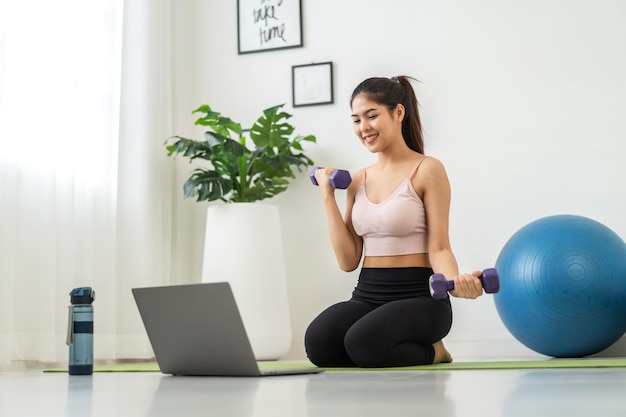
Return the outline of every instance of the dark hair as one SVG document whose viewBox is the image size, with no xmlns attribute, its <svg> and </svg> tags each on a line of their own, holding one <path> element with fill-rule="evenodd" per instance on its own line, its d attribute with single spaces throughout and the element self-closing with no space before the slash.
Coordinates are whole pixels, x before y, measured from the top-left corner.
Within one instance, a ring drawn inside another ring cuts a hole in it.
<svg viewBox="0 0 626 417">
<path fill-rule="evenodd" d="M 411 84 L 411 80 L 418 81 L 414 78 L 407 76 L 397 76 L 391 78 L 377 77 L 369 78 L 360 83 L 353 92 L 350 101 L 350 106 L 357 95 L 362 94 L 372 101 L 384 105 L 391 112 L 396 108 L 398 104 L 402 104 L 405 109 L 405 116 L 402 123 L 402 132 L 405 142 L 409 148 L 420 153 L 424 154 L 424 146 L 423 135 L 419 111 L 419 104 L 415 93 Z"/>
</svg>

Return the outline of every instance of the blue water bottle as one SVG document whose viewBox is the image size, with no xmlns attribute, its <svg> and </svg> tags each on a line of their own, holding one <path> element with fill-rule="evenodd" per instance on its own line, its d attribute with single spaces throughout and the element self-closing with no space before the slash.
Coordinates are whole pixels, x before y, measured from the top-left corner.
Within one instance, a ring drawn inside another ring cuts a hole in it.
<svg viewBox="0 0 626 417">
<path fill-rule="evenodd" d="M 95 292 L 89 287 L 74 288 L 70 293 L 71 299 L 71 305 L 69 306 L 68 323 L 67 344 L 69 347 L 69 375 L 93 375 L 93 333 L 94 327 L 93 323 L 94 315 L 93 305 L 92 304 L 95 299 Z"/>
</svg>

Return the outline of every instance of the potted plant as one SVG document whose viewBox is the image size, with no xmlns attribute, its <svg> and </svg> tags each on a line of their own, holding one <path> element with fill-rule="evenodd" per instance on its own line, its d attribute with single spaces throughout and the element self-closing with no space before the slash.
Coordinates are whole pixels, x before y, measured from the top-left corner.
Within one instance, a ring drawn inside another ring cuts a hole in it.
<svg viewBox="0 0 626 417">
<path fill-rule="evenodd" d="M 184 197 L 196 197 L 197 201 L 254 202 L 270 198 L 285 191 L 289 184 L 289 178 L 295 179 L 294 167 L 301 171 L 314 163 L 303 152 L 302 142 L 317 142 L 313 135 L 291 137 L 295 128 L 286 121 L 291 115 L 281 110 L 284 104 L 265 109 L 249 131 L 250 137 L 255 146 L 254 150 L 249 148 L 240 123 L 234 121 L 212 110 L 209 105 L 204 104 L 192 112 L 204 114 L 194 124 L 211 128 L 205 134 L 205 140 L 201 141 L 175 136 L 168 139 L 166 146 L 169 156 L 176 154 L 188 157 L 190 161 L 201 159 L 208 161 L 211 166 L 198 168 L 194 171 L 184 185 Z M 236 138 L 230 137 L 234 133 Z"/>
<path fill-rule="evenodd" d="M 317 142 L 314 135 L 293 135 L 294 127 L 286 121 L 292 116 L 281 109 L 285 104 L 267 108 L 248 131 L 253 147 L 249 144 L 241 125 L 215 111 L 205 104 L 192 112 L 201 114 L 194 124 L 208 127 L 203 140 L 196 140 L 175 136 L 170 137 L 165 144 L 169 156 L 183 156 L 192 161 L 206 161 L 206 165 L 195 168 L 183 186 L 185 197 L 195 197 L 197 201 L 220 201 L 234 204 L 210 204 L 207 210 L 202 282 L 226 281 L 230 283 L 257 360 L 278 359 L 291 349 L 292 337 L 283 255 L 282 239 L 278 209 L 275 205 L 257 203 L 286 191 L 290 180 L 296 178 L 294 169 L 301 171 L 314 163 L 304 153 L 303 142 Z"/>
</svg>

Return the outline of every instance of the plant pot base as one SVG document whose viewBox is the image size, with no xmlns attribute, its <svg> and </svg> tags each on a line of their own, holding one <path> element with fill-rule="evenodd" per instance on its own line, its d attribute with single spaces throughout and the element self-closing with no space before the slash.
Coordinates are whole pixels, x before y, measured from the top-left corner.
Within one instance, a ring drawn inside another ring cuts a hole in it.
<svg viewBox="0 0 626 417">
<path fill-rule="evenodd" d="M 254 353 L 257 360 L 278 360 L 290 350 L 292 341 L 291 325 L 284 265 L 282 239 L 278 207 L 272 205 L 248 203 L 233 203 L 235 204 L 209 206 L 207 215 L 202 282 L 229 282 L 231 286 Z"/>
</svg>

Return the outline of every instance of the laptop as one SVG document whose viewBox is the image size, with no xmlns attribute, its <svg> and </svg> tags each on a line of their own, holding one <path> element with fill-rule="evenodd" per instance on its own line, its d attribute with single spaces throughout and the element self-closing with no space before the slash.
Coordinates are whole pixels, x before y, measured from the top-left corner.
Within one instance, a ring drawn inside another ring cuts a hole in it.
<svg viewBox="0 0 626 417">
<path fill-rule="evenodd" d="M 225 282 L 137 288 L 133 288 L 132 292 L 161 372 L 165 374 L 208 376 L 255 376 L 309 374 L 321 372 L 325 370 L 317 367 L 261 369 L 256 360 L 229 283 Z"/>
</svg>

